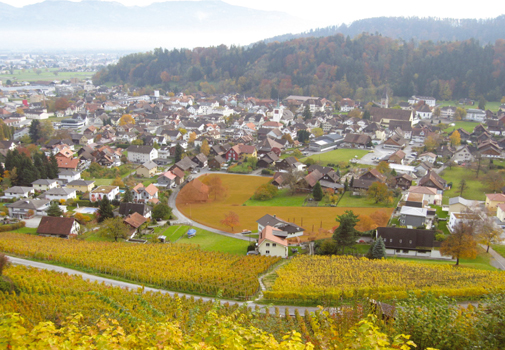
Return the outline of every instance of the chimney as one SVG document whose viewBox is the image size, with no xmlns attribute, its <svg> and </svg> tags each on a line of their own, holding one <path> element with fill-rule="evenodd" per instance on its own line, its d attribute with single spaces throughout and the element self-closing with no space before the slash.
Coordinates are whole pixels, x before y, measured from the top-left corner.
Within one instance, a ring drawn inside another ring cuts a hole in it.
<svg viewBox="0 0 505 350">
<path fill-rule="evenodd" d="M 276 218 L 276 214 L 274 214 L 273 217 Z"/>
</svg>

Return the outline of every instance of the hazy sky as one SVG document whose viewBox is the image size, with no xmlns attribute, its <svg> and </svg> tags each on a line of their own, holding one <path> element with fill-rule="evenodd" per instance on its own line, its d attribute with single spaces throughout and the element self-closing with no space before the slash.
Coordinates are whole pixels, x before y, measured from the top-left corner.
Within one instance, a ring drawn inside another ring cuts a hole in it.
<svg viewBox="0 0 505 350">
<path fill-rule="evenodd" d="M 311 22 L 320 23 L 320 27 L 352 22 L 357 19 L 384 16 L 405 16 L 465 18 L 493 18 L 505 13 L 505 2 L 485 0 L 479 1 L 478 6 L 467 6 L 462 3 L 434 0 L 427 0 L 417 3 L 409 3 L 404 1 L 394 0 L 373 1 L 367 0 L 358 2 L 350 1 L 314 0 L 309 1 L 289 0 L 225 0 L 226 3 L 262 10 L 271 10 L 285 12 L 300 18 L 307 18 Z M 128 6 L 145 6 L 161 0 L 119 0 L 115 1 Z M 39 2 L 41 0 L 0 0 L 2 2 L 18 7 Z"/>
</svg>

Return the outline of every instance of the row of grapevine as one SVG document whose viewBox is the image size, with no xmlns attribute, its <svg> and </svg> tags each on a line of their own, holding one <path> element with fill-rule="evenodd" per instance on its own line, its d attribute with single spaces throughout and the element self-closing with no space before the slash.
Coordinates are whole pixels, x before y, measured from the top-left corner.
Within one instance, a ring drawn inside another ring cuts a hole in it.
<svg viewBox="0 0 505 350">
<path fill-rule="evenodd" d="M 16 233 L 0 233 L 0 251 L 36 259 L 57 262 L 65 265 L 82 269 L 90 269 L 99 273 L 120 277 L 136 282 L 154 285 L 171 290 L 216 296 L 221 290 L 223 297 L 247 300 L 254 296 L 259 289 L 258 275 L 264 272 L 281 258 L 258 256 L 241 256 L 218 252 L 209 252 L 201 250 L 198 246 L 179 244 L 175 245 L 165 244 L 138 245 L 107 242 L 91 242 L 76 240 L 61 240 Z"/>
<path fill-rule="evenodd" d="M 292 300 L 316 302 L 335 301 L 343 299 L 361 299 L 369 297 L 382 300 L 407 298 L 409 292 L 413 292 L 419 295 L 428 292 L 436 296 L 442 295 L 463 298 L 473 298 L 488 294 L 492 291 L 505 291 L 505 274 L 499 271 L 487 271 L 464 268 L 455 268 L 450 265 L 432 265 L 388 259 L 376 260 L 360 259 L 349 256 L 300 256 L 277 271 L 278 276 L 271 291 L 264 291 L 265 299 L 276 300 Z"/>
</svg>

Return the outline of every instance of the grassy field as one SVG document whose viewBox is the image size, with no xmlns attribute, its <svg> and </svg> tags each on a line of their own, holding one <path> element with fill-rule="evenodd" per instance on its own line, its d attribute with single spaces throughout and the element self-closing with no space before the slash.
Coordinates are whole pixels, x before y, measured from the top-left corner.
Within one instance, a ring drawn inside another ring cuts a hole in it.
<svg viewBox="0 0 505 350">
<path fill-rule="evenodd" d="M 314 155 L 310 157 L 311 158 L 323 165 L 327 165 L 329 163 L 336 164 L 340 162 L 348 162 L 356 156 L 358 159 L 362 157 L 369 152 L 367 150 L 353 149 L 339 149 L 331 151 L 320 154 Z M 309 157 L 305 157 L 300 160 L 302 162 L 306 161 Z"/>
<path fill-rule="evenodd" d="M 109 185 L 115 180 L 113 179 L 94 179 L 95 183 L 95 186 Z"/>
<path fill-rule="evenodd" d="M 21 82 L 22 81 L 49 81 L 67 79 L 75 78 L 84 79 L 91 79 L 95 72 L 59 72 L 58 75 L 53 74 L 59 69 L 51 68 L 46 71 L 45 69 L 41 69 L 41 73 L 38 74 L 32 70 L 25 70 L 24 72 L 21 70 L 14 70 L 14 74 L 1 74 L 0 77 L 1 80 L 5 81 L 9 79 L 14 82 L 15 81 Z"/>
<path fill-rule="evenodd" d="M 455 130 L 461 128 L 471 133 L 473 132 L 474 128 L 480 124 L 481 123 L 469 121 L 458 121 L 453 123 L 456 125 L 453 127 L 449 127 L 446 131 L 450 132 L 451 131 L 454 129 Z"/>
<path fill-rule="evenodd" d="M 463 107 L 466 109 L 477 109 L 478 107 L 478 100 L 475 100 L 475 104 L 473 105 L 460 105 L 457 100 L 450 100 L 446 101 L 438 100 L 437 103 L 438 106 L 442 107 L 446 106 Z M 488 109 L 494 112 L 497 112 L 501 104 L 499 101 L 487 101 L 486 104 L 485 109 L 488 110 Z"/>
<path fill-rule="evenodd" d="M 355 208 L 357 207 L 362 208 L 391 208 L 395 207 L 395 201 L 388 205 L 386 205 L 383 203 L 375 203 L 375 201 L 361 196 L 355 196 L 351 195 L 351 192 L 347 191 L 338 203 L 338 207 L 342 207 Z"/>
<path fill-rule="evenodd" d="M 501 244 L 494 244 L 491 246 L 493 250 L 494 250 L 503 257 L 505 258 L 505 245 Z"/>
<path fill-rule="evenodd" d="M 479 246 L 478 249 L 478 254 L 476 259 L 460 259 L 460 263 L 461 267 L 466 268 L 470 268 L 479 270 L 496 271 L 498 270 L 490 265 L 491 255 L 485 252 L 485 250 Z M 411 261 L 424 264 L 435 265 L 455 265 L 455 261 L 437 260 L 422 259 L 406 258 L 397 257 L 392 259 L 397 259 L 403 261 Z"/>
<path fill-rule="evenodd" d="M 11 232 L 21 233 L 32 234 L 36 234 L 37 228 L 23 227 L 18 229 L 10 231 Z"/>
<path fill-rule="evenodd" d="M 317 238 L 326 238 L 332 235 L 327 231 L 337 225 L 335 219 L 337 215 L 341 215 L 349 208 L 343 207 L 306 207 L 278 206 L 273 208 L 268 206 L 247 206 L 241 205 L 250 198 L 258 186 L 269 181 L 271 178 L 221 174 L 222 183 L 228 186 L 227 196 L 223 200 L 211 201 L 207 203 L 193 204 L 181 203 L 178 197 L 177 207 L 184 215 L 204 225 L 226 231 L 230 229 L 221 223 L 227 213 L 233 211 L 239 216 L 240 224 L 235 227 L 235 233 L 244 230 L 257 230 L 256 220 L 267 214 L 274 214 L 283 219 L 299 225 L 305 228 L 307 233 L 317 233 Z M 376 208 L 360 208 L 355 210 L 357 214 L 369 215 L 376 211 Z M 390 215 L 393 208 L 383 209 Z"/>
<path fill-rule="evenodd" d="M 287 189 L 282 189 L 284 190 L 280 190 L 276 196 L 270 200 L 262 201 L 251 199 L 247 200 L 243 205 L 250 206 L 302 206 L 304 201 L 307 196 L 304 194 L 300 195 L 296 195 L 290 196 Z"/>
<path fill-rule="evenodd" d="M 449 190 L 444 192 L 443 204 L 448 204 L 451 197 L 456 197 L 460 195 L 458 187 L 462 179 L 464 178 L 466 182 L 467 188 L 463 192 L 463 197 L 467 199 L 474 200 L 485 200 L 485 194 L 487 191 L 486 187 L 482 184 L 480 180 L 475 177 L 475 173 L 467 168 L 461 167 L 452 167 L 452 169 L 447 168 L 440 174 L 442 178 L 449 182 L 453 182 L 453 187 Z M 484 175 L 479 175 L 482 177 Z"/>
</svg>

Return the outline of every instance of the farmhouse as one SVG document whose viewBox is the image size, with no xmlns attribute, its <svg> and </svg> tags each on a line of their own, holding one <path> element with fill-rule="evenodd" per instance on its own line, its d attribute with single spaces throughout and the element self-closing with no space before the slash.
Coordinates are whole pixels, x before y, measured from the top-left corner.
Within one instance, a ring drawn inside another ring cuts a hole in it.
<svg viewBox="0 0 505 350">
<path fill-rule="evenodd" d="M 48 216 L 44 216 L 41 220 L 39 225 L 37 229 L 37 234 L 41 236 L 67 238 L 78 235 L 80 229 L 80 225 L 75 218 L 53 217 Z"/>
<path fill-rule="evenodd" d="M 435 241 L 435 231 L 431 230 L 399 228 L 393 227 L 377 227 L 376 237 L 382 237 L 386 247 L 386 251 L 387 255 L 418 256 L 437 258 L 443 258 L 440 254 L 439 250 L 433 249 L 440 246 L 440 243 Z M 451 257 L 444 257 L 448 259 Z"/>
</svg>

